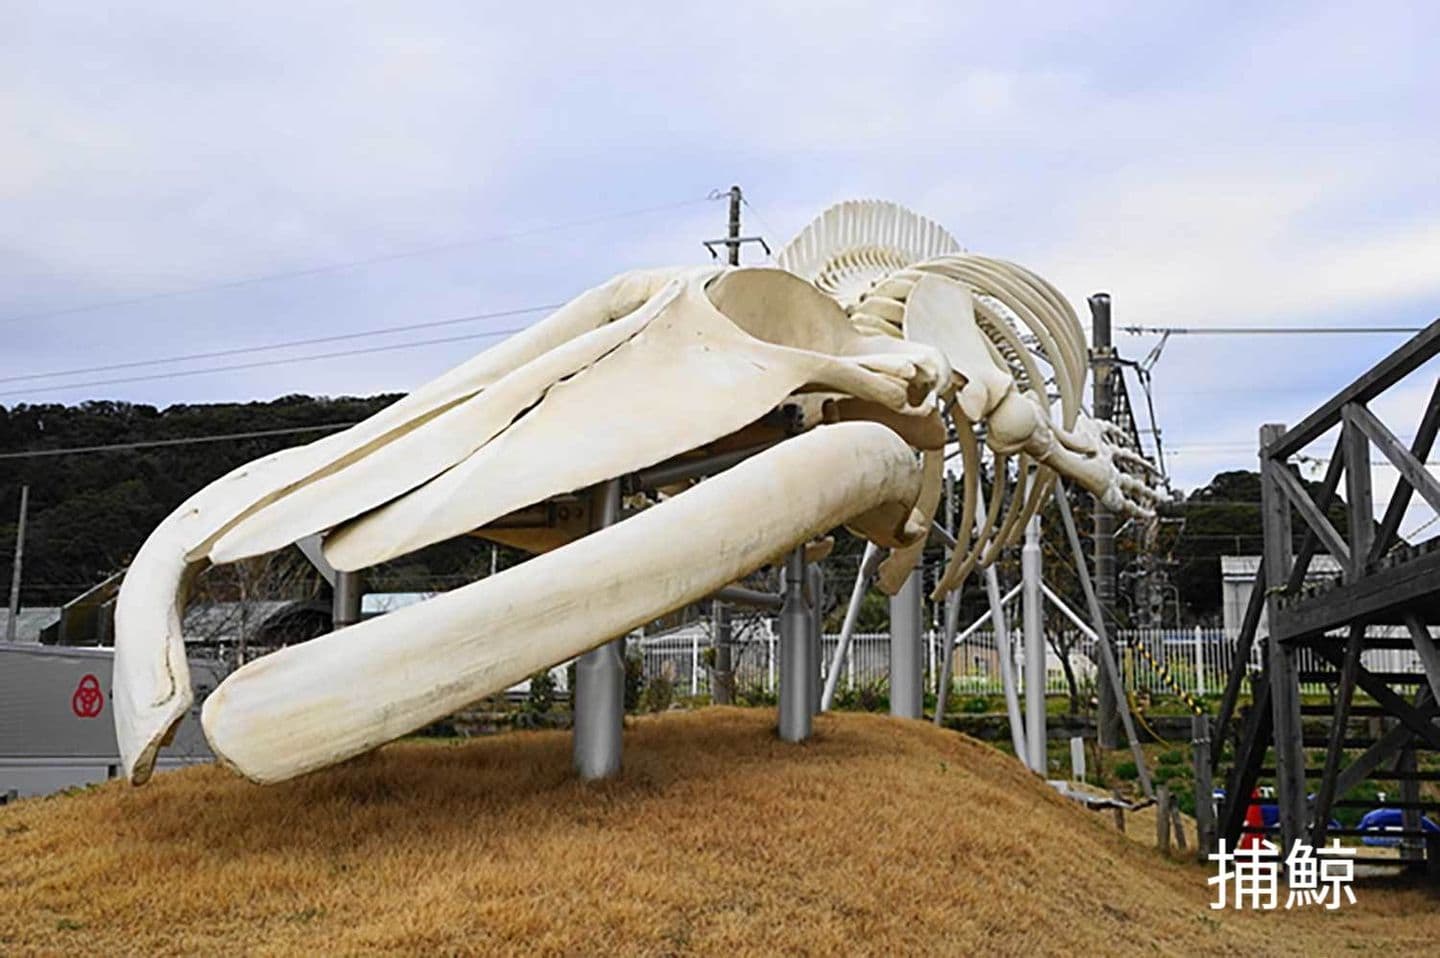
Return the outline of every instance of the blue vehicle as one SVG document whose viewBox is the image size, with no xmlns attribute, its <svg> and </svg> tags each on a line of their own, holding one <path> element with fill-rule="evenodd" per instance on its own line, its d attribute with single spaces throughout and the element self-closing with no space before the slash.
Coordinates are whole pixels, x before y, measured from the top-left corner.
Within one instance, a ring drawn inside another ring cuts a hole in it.
<svg viewBox="0 0 1440 958">
<path fill-rule="evenodd" d="M 1403 811 L 1397 808 L 1377 808 L 1363 816 L 1358 827 L 1364 831 L 1372 831 L 1377 834 L 1362 836 L 1363 845 L 1389 847 L 1398 846 L 1401 841 L 1399 837 L 1383 834 L 1389 831 L 1403 829 Z M 1421 822 L 1422 831 L 1429 833 L 1440 833 L 1440 826 L 1428 817 L 1422 817 Z"/>
</svg>

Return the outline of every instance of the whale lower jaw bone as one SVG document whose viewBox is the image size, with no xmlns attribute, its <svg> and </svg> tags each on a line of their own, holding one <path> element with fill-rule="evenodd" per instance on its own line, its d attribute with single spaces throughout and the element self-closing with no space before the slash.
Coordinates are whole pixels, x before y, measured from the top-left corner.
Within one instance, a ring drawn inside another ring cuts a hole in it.
<svg viewBox="0 0 1440 958">
<path fill-rule="evenodd" d="M 910 538 L 904 526 L 919 490 L 920 474 L 911 448 L 891 431 L 874 423 L 854 422 L 826 426 L 790 439 L 648 510 L 550 553 L 434 599 L 268 655 L 233 672 L 206 700 L 202 715 L 205 732 L 218 758 L 255 782 L 279 782 L 370 750 L 671 611 L 702 598 L 829 529 L 846 522 L 872 537 L 897 543 Z"/>
</svg>

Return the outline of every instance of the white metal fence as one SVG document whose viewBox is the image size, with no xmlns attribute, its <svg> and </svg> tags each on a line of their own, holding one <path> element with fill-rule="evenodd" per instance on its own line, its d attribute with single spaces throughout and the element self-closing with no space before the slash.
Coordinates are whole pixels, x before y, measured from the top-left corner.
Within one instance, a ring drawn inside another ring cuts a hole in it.
<svg viewBox="0 0 1440 958">
<path fill-rule="evenodd" d="M 1237 636 L 1217 627 L 1188 629 L 1124 630 L 1115 635 L 1127 689 L 1161 695 L 1173 694 L 1177 689 L 1198 697 L 1222 692 L 1236 654 Z M 642 650 L 646 679 L 667 675 L 680 695 L 709 694 L 710 632 L 703 624 L 675 633 L 641 639 L 631 644 Z M 962 695 L 997 695 L 1003 692 L 999 657 L 993 631 L 975 631 L 956 644 L 952 674 L 952 692 Z M 735 638 L 732 655 L 737 688 L 775 692 L 777 671 L 777 636 L 771 620 L 761 620 Z M 889 671 L 889 637 L 887 633 L 855 634 L 837 687 L 855 689 L 886 684 Z M 1073 676 L 1082 695 L 1094 692 L 1099 657 L 1092 640 L 1078 632 L 1062 636 L 1058 644 L 1066 651 Z M 1363 664 L 1374 672 L 1422 672 L 1416 653 L 1401 648 L 1366 651 Z M 1069 682 L 1055 641 L 1047 641 L 1046 694 L 1068 694 Z M 939 674 L 944 637 L 932 631 L 925 636 L 926 680 L 933 686 Z M 1330 672 L 1330 666 L 1307 650 L 1301 650 L 1299 667 L 1302 672 Z M 822 640 L 822 671 L 829 668 L 839 636 L 828 633 Z M 1014 673 L 1023 688 L 1020 634 L 1011 635 Z M 1256 640 L 1251 651 L 1251 669 L 1259 671 L 1264 642 Z M 1326 688 L 1322 681 L 1304 683 L 1302 691 L 1320 693 Z"/>
</svg>

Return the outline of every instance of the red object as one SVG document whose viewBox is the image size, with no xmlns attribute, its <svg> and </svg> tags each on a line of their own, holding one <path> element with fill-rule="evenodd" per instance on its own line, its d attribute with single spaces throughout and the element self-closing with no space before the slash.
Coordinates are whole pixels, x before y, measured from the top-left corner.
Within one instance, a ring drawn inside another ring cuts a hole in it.
<svg viewBox="0 0 1440 958">
<path fill-rule="evenodd" d="M 1256 831 L 1243 831 L 1237 847 L 1241 849 L 1252 848 L 1260 848 L 1265 836 L 1263 829 L 1264 825 L 1264 816 L 1258 801 L 1261 797 L 1258 788 L 1252 790 L 1251 796 L 1252 802 L 1247 807 L 1244 824 L 1248 828 L 1254 827 Z"/>
<path fill-rule="evenodd" d="M 81 680 L 72 696 L 71 704 L 72 710 L 77 717 L 84 718 L 93 718 L 99 716 L 103 710 L 104 704 L 104 696 L 96 676 L 92 674 L 86 674 Z"/>
</svg>

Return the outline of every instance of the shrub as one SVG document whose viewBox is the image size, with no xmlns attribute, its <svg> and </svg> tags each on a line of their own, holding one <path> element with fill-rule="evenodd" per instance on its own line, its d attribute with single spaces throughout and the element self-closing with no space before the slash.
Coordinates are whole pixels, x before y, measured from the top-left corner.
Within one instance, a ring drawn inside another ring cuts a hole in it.
<svg viewBox="0 0 1440 958">
<path fill-rule="evenodd" d="M 675 698 L 674 677 L 673 665 L 667 661 L 662 668 L 660 673 L 650 680 L 644 689 L 642 705 L 645 711 L 652 712 L 660 712 L 669 709 Z"/>
<path fill-rule="evenodd" d="M 642 694 L 645 687 L 644 666 L 643 655 L 636 651 L 628 654 L 625 661 L 624 706 L 626 712 L 638 710 L 641 706 Z"/>
<path fill-rule="evenodd" d="M 1178 749 L 1172 749 L 1163 753 L 1159 756 L 1158 760 L 1161 765 L 1185 765 L 1185 757 L 1182 751 Z"/>
<path fill-rule="evenodd" d="M 960 711 L 969 714 L 983 714 L 989 712 L 989 701 L 984 697 L 977 696 L 965 699 L 961 704 Z"/>
<path fill-rule="evenodd" d="M 1132 781 L 1138 778 L 1138 769 L 1136 765 L 1133 761 L 1125 761 L 1117 764 L 1114 773 L 1117 778 L 1127 781 Z"/>
<path fill-rule="evenodd" d="M 549 670 L 544 670 L 531 676 L 529 682 L 529 691 L 526 704 L 526 710 L 537 715 L 548 713 L 554 704 L 556 683 Z"/>
</svg>

